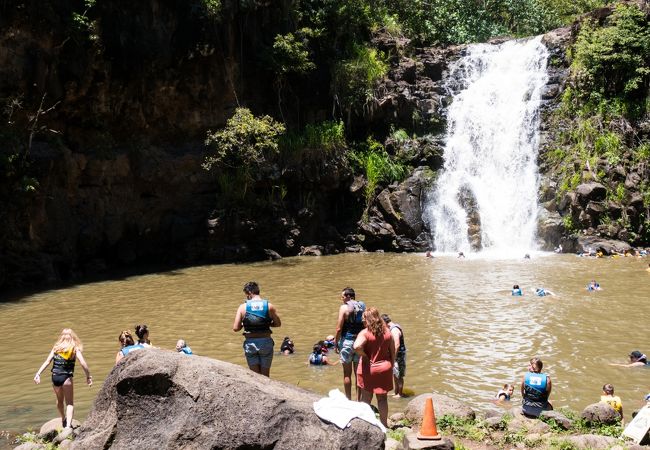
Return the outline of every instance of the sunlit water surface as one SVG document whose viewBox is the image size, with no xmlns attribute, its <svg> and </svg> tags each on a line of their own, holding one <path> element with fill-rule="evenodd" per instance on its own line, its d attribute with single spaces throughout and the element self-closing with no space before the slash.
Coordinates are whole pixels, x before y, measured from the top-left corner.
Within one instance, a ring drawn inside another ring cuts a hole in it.
<svg viewBox="0 0 650 450">
<path fill-rule="evenodd" d="M 532 259 L 504 260 L 439 256 L 431 260 L 420 254 L 374 254 L 292 258 L 255 264 L 207 266 L 76 286 L 42 293 L 0 305 L 0 328 L 5 341 L 0 388 L 0 430 L 22 431 L 37 427 L 57 414 L 48 371 L 38 387 L 31 380 L 63 327 L 72 327 L 82 339 L 95 383 L 90 389 L 83 382 L 83 373 L 78 366 L 75 387 L 76 417 L 83 420 L 113 364 L 118 347 L 117 336 L 121 330 L 143 322 L 149 324 L 153 345 L 173 350 L 177 338 L 185 338 L 196 354 L 244 365 L 241 334 L 230 331 L 236 309 L 243 299 L 241 288 L 247 280 L 259 281 L 263 295 L 275 303 L 283 323 L 275 332 L 276 350 L 285 334 L 293 338 L 298 352 L 290 357 L 275 356 L 271 377 L 325 394 L 332 388 L 342 388 L 342 367 L 309 367 L 307 360 L 312 344 L 334 332 L 341 288 L 352 285 L 360 298 L 403 325 L 408 348 L 406 386 L 417 394 L 434 391 L 462 400 L 479 410 L 494 408 L 490 400 L 504 382 L 519 382 L 531 356 L 540 356 L 553 380 L 552 400 L 557 407 L 567 406 L 577 410 L 598 400 L 603 383 L 613 383 L 623 401 L 627 418 L 650 389 L 650 370 L 610 367 L 609 362 L 624 362 L 630 350 L 650 351 L 646 330 L 650 315 L 648 259 L 589 259 L 566 255 L 533 255 Z M 542 285 L 558 294 L 554 297 L 540 298 L 532 295 L 530 289 Z M 594 277 L 605 289 L 591 294 L 584 287 Z M 510 296 L 510 288 L 516 282 L 526 290 L 524 298 Z M 408 399 L 390 400 L 391 413 L 404 408 Z M 517 388 L 514 401 L 521 401 Z"/>
</svg>

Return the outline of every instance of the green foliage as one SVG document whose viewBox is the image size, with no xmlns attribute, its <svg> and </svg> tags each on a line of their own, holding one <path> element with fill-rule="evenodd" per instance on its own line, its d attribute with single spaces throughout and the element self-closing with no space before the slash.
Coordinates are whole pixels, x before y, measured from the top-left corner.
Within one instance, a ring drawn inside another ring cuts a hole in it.
<svg viewBox="0 0 650 450">
<path fill-rule="evenodd" d="M 295 33 L 288 33 L 284 35 L 279 34 L 275 36 L 271 58 L 272 64 L 276 73 L 281 76 L 289 73 L 304 74 L 309 72 L 316 68 L 314 63 L 309 60 L 308 37 L 313 34 L 312 30 L 308 28 L 304 28 Z"/>
<path fill-rule="evenodd" d="M 574 223 L 571 215 L 566 215 L 562 217 L 563 224 L 565 229 L 568 233 L 572 233 L 576 231 L 576 227 Z"/>
<path fill-rule="evenodd" d="M 480 423 L 478 423 L 474 420 L 462 419 L 452 415 L 445 415 L 436 421 L 441 430 L 459 437 L 466 438 L 476 441 L 483 441 L 489 434 L 488 430 Z"/>
<path fill-rule="evenodd" d="M 334 93 L 344 110 L 349 112 L 357 105 L 365 105 L 368 101 L 374 97 L 374 90 L 377 82 L 387 74 L 389 66 L 385 60 L 384 54 L 371 47 L 363 45 L 355 45 L 353 48 L 353 56 L 338 63 L 334 70 L 334 74 L 333 85 Z"/>
<path fill-rule="evenodd" d="M 336 150 L 345 148 L 347 145 L 345 137 L 345 129 L 342 121 L 327 121 L 316 124 L 308 124 L 301 133 L 291 132 L 287 133 L 281 137 L 279 142 L 280 148 L 283 153 L 293 153 L 304 149 L 319 150 L 326 152 L 331 152 Z"/>
<path fill-rule="evenodd" d="M 583 23 L 573 50 L 572 74 L 578 85 L 583 100 L 596 104 L 604 98 L 611 98 L 619 96 L 626 100 L 638 100 L 640 96 L 644 96 L 650 79 L 650 29 L 646 15 L 635 4 L 619 4 L 612 15 L 606 20 L 605 26 L 599 27 L 592 20 Z"/>
<path fill-rule="evenodd" d="M 220 16 L 222 5 L 220 0 L 202 0 L 206 10 L 208 16 L 213 18 L 217 18 Z"/>
<path fill-rule="evenodd" d="M 397 441 L 398 442 L 402 442 L 403 439 L 405 435 L 406 434 L 404 429 L 400 428 L 395 430 L 391 429 L 387 430 L 387 436 Z"/>
<path fill-rule="evenodd" d="M 400 129 L 395 130 L 395 129 L 391 127 L 391 130 L 390 137 L 399 144 L 402 144 L 406 142 L 410 139 L 410 137 L 406 131 L 406 130 L 400 128 Z"/>
<path fill-rule="evenodd" d="M 406 167 L 393 161 L 381 144 L 369 136 L 365 143 L 361 145 L 359 150 L 348 155 L 352 164 L 364 172 L 367 182 L 365 190 L 366 204 L 366 210 L 363 217 L 367 217 L 367 212 L 374 197 L 376 189 L 380 182 L 389 182 L 398 181 L 402 179 L 406 173 Z"/>
<path fill-rule="evenodd" d="M 245 167 L 258 166 L 267 161 L 267 153 L 278 153 L 278 137 L 285 132 L 285 126 L 268 116 L 256 117 L 246 108 L 237 108 L 233 116 L 229 119 L 225 128 L 215 132 L 208 131 L 206 143 L 214 152 L 206 157 L 203 166 L 208 171 L 215 165 L 230 167 Z"/>
</svg>

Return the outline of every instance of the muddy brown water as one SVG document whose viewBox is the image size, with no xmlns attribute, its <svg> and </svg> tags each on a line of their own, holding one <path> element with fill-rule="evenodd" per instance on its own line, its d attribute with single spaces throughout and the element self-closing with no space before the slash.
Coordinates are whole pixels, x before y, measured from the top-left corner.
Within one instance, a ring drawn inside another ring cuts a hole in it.
<svg viewBox="0 0 650 450">
<path fill-rule="evenodd" d="M 603 383 L 613 383 L 623 402 L 626 418 L 642 403 L 643 395 L 650 392 L 650 369 L 609 367 L 608 362 L 624 362 L 630 350 L 650 351 L 647 329 L 650 318 L 650 273 L 646 271 L 650 258 L 587 259 L 568 255 L 537 254 L 531 260 L 497 260 L 443 256 L 429 259 L 420 254 L 401 255 L 376 253 L 294 258 L 251 264 L 206 266 L 76 286 L 37 294 L 0 305 L 0 328 L 5 339 L 0 388 L 0 429 L 21 432 L 38 426 L 57 415 L 48 370 L 39 386 L 31 380 L 63 327 L 72 327 L 82 339 L 95 384 L 87 388 L 79 366 L 75 386 L 76 419 L 84 419 L 114 362 L 119 331 L 143 322 L 149 325 L 153 345 L 173 350 L 177 338 L 185 338 L 195 353 L 245 366 L 241 334 L 231 330 L 236 309 L 243 299 L 242 284 L 250 279 L 259 281 L 263 296 L 275 303 L 283 323 L 275 332 L 276 350 L 284 336 L 291 336 L 297 345 L 295 355 L 274 357 L 271 377 L 325 394 L 332 388 L 342 388 L 342 367 L 309 367 L 307 360 L 312 344 L 335 331 L 340 289 L 348 285 L 356 288 L 358 298 L 386 313 L 403 326 L 408 348 L 406 386 L 417 394 L 434 391 L 465 401 L 479 411 L 495 407 L 490 400 L 504 382 L 519 382 L 531 356 L 540 356 L 554 383 L 551 399 L 557 408 L 565 406 L 578 410 L 599 399 Z M 544 286 L 558 295 L 539 299 L 530 293 L 534 286 Z M 408 399 L 390 399 L 390 413 L 404 409 Z M 512 297 L 509 290 L 515 282 L 525 289 L 525 297 Z M 590 293 L 584 287 L 594 277 L 604 290 Z M 520 403 L 518 387 L 513 403 Z"/>
</svg>

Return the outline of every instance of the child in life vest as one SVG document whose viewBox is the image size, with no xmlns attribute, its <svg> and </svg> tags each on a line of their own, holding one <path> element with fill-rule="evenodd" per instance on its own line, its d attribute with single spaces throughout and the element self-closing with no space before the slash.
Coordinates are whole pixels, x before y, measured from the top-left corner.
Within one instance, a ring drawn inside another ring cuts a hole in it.
<svg viewBox="0 0 650 450">
<path fill-rule="evenodd" d="M 322 351 L 323 347 L 321 341 L 313 346 L 313 350 L 309 357 L 309 363 L 312 365 L 334 365 L 338 363 L 338 360 L 334 361 L 335 362 L 330 361 L 328 357 Z"/>
<path fill-rule="evenodd" d="M 609 384 L 605 384 L 602 389 L 602 393 L 600 403 L 604 403 L 609 404 L 620 416 L 622 422 L 623 420 L 623 410 L 622 403 L 620 397 L 614 395 L 614 389 L 613 385 Z"/>
</svg>

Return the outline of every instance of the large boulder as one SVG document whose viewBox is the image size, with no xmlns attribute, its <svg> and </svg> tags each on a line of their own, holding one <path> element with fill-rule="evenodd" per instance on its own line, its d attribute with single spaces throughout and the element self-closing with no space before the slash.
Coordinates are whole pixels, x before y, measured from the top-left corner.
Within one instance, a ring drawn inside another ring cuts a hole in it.
<svg viewBox="0 0 650 450">
<path fill-rule="evenodd" d="M 589 424 L 596 425 L 600 424 L 611 425 L 618 423 L 620 420 L 620 415 L 609 405 L 605 403 L 596 403 L 586 406 L 581 414 L 581 418 Z"/>
<path fill-rule="evenodd" d="M 409 402 L 405 411 L 405 417 L 413 423 L 418 425 L 421 424 L 423 415 L 425 402 L 427 397 L 432 397 L 435 415 L 439 419 L 446 415 L 454 416 L 454 417 L 466 420 L 474 420 L 476 416 L 475 412 L 468 406 L 462 402 L 440 394 L 432 393 L 428 394 L 421 394 Z"/>
<path fill-rule="evenodd" d="M 314 393 L 258 375 L 239 366 L 200 356 L 189 357 L 175 352 L 154 349 L 132 353 L 114 367 L 102 387 L 73 447 L 86 450 L 110 448 L 163 448 L 296 449 L 301 448 L 342 449 L 383 448 L 385 435 L 379 428 L 359 419 L 353 420 L 348 428 L 342 430 L 321 420 L 313 411 L 313 403 L 320 398 Z"/>
</svg>

